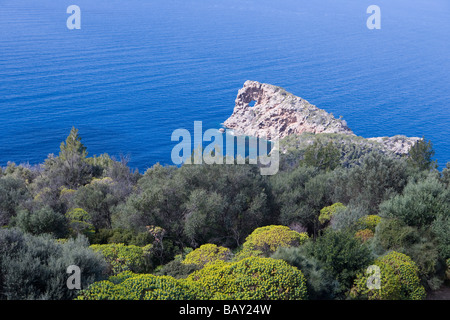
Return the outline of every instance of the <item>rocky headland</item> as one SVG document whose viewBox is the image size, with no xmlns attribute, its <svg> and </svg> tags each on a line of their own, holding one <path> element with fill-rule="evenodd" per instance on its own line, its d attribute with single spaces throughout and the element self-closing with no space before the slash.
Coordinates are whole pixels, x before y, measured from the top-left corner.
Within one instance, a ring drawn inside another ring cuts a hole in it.
<svg viewBox="0 0 450 320">
<path fill-rule="evenodd" d="M 398 155 L 407 154 L 409 150 L 420 138 L 400 135 L 392 137 L 376 137 L 367 139 L 356 136 L 348 126 L 345 120 L 336 118 L 331 114 L 311 104 L 307 101 L 286 91 L 281 87 L 249 80 L 244 85 L 238 92 L 233 113 L 224 123 L 225 127 L 231 129 L 235 135 L 244 135 L 273 140 L 288 140 L 292 143 L 295 137 L 305 137 L 304 133 L 309 137 L 313 134 L 334 134 L 346 138 L 345 140 L 356 140 L 366 144 L 371 144 L 383 150 L 392 152 Z M 314 139 L 305 139 L 310 142 Z"/>
</svg>

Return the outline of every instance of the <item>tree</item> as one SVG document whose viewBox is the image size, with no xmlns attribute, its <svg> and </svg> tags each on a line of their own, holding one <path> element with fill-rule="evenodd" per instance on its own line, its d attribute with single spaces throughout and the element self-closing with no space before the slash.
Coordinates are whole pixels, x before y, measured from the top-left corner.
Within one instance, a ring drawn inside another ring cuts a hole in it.
<svg viewBox="0 0 450 320">
<path fill-rule="evenodd" d="M 19 228 L 25 232 L 35 235 L 50 234 L 58 238 L 64 237 L 67 233 L 67 222 L 64 216 L 61 214 L 52 210 L 50 207 L 47 206 L 42 208 L 31 211 L 25 210 L 20 211 L 14 220 L 14 225 Z"/>
<path fill-rule="evenodd" d="M 330 273 L 340 284 L 340 293 L 342 294 L 350 288 L 354 279 L 359 271 L 369 265 L 372 260 L 371 252 L 367 246 L 354 237 L 352 233 L 339 231 L 327 230 L 322 236 L 318 237 L 312 246 L 308 247 L 310 255 L 322 263 L 324 269 Z"/>
<path fill-rule="evenodd" d="M 0 226 L 3 226 L 9 224 L 11 218 L 17 215 L 19 208 L 25 206 L 23 205 L 31 199 L 31 195 L 26 185 L 23 180 L 9 176 L 0 177 Z"/>
<path fill-rule="evenodd" d="M 394 197 L 384 202 L 380 206 L 380 215 L 383 217 L 397 218 L 403 220 L 407 225 L 421 227 L 428 226 L 440 215 L 449 210 L 450 200 L 450 190 L 445 189 L 444 185 L 435 176 L 430 176 L 425 180 L 417 182 L 411 181 L 405 188 L 402 194 Z"/>
<path fill-rule="evenodd" d="M 408 163 L 414 167 L 420 170 L 425 170 L 429 171 L 437 168 L 437 161 L 433 161 L 432 159 L 435 154 L 432 143 L 431 141 L 426 141 L 424 137 L 423 137 L 410 149 L 408 157 Z"/>
<path fill-rule="evenodd" d="M 304 156 L 304 163 L 308 166 L 316 167 L 320 170 L 331 171 L 338 167 L 340 163 L 341 154 L 338 148 L 334 146 L 333 142 L 330 141 L 325 145 L 320 142 L 316 141 L 312 145 L 306 148 Z"/>
</svg>

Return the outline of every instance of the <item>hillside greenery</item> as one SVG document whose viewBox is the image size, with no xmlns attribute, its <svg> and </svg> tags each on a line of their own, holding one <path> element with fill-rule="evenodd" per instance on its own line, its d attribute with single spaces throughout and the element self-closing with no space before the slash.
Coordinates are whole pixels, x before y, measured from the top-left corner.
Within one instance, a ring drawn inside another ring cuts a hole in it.
<svg viewBox="0 0 450 320">
<path fill-rule="evenodd" d="M 65 141 L 61 143 L 59 155 L 48 155 L 44 163 L 34 166 L 11 163 L 0 169 L 0 299 L 78 299 L 83 300 L 138 299 L 197 299 L 424 299 L 428 293 L 449 284 L 450 271 L 450 162 L 441 172 L 436 167 L 431 143 L 424 139 L 412 148 L 409 156 L 400 156 L 383 151 L 375 142 L 329 134 L 317 135 L 307 146 L 295 141 L 284 145 L 279 173 L 272 176 L 261 176 L 258 165 L 200 165 L 164 166 L 157 163 L 143 173 L 130 168 L 126 158 L 116 159 L 106 154 L 90 156 L 77 130 L 73 128 Z M 82 269 L 80 290 L 66 288 L 68 265 L 77 265 Z M 379 266 L 382 280 L 381 289 L 368 289 L 368 266 Z"/>
</svg>

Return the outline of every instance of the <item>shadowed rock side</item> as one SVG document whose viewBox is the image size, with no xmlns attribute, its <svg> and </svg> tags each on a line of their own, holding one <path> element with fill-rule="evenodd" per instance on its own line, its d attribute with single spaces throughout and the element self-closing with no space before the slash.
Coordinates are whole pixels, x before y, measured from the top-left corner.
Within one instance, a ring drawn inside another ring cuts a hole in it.
<svg viewBox="0 0 450 320">
<path fill-rule="evenodd" d="M 289 136 L 299 136 L 305 133 L 319 134 L 324 133 L 333 133 L 351 137 L 356 137 L 345 121 L 341 119 L 337 119 L 331 114 L 311 104 L 307 101 L 290 93 L 278 86 L 248 80 L 238 92 L 233 113 L 223 124 L 227 128 L 232 129 L 235 135 L 244 135 L 273 140 L 279 140 Z M 399 155 L 408 153 L 410 148 L 421 138 L 399 135 L 391 137 L 370 138 L 366 140 L 380 144 L 385 149 Z"/>
</svg>

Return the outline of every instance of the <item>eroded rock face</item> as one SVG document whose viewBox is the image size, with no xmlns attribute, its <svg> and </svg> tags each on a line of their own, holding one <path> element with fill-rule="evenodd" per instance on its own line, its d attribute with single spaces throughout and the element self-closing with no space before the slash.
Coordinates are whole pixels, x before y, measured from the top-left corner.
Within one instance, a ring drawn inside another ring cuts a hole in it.
<svg viewBox="0 0 450 320">
<path fill-rule="evenodd" d="M 304 133 L 334 133 L 355 136 L 344 120 L 336 119 L 333 115 L 286 91 L 281 87 L 249 80 L 244 85 L 238 92 L 233 113 L 224 123 L 225 127 L 233 130 L 235 135 L 244 135 L 273 140 L 278 140 L 291 135 L 300 135 Z M 380 143 L 384 148 L 397 154 L 407 154 L 409 150 L 420 138 L 414 137 L 410 138 L 405 136 L 370 138 L 368 140 Z"/>
<path fill-rule="evenodd" d="M 243 87 L 239 91 L 235 103 L 235 107 L 232 115 L 224 122 L 224 126 L 233 130 L 236 135 L 246 135 L 261 138 L 266 138 L 270 140 L 280 139 L 288 135 L 299 134 L 306 132 L 315 133 L 336 133 L 353 134 L 344 120 L 334 118 L 333 115 L 311 104 L 307 101 L 290 93 L 279 87 L 273 85 L 260 83 L 256 81 L 246 81 Z M 277 132 L 279 136 L 273 136 L 273 132 Z M 249 103 L 254 102 L 254 107 Z"/>
</svg>

